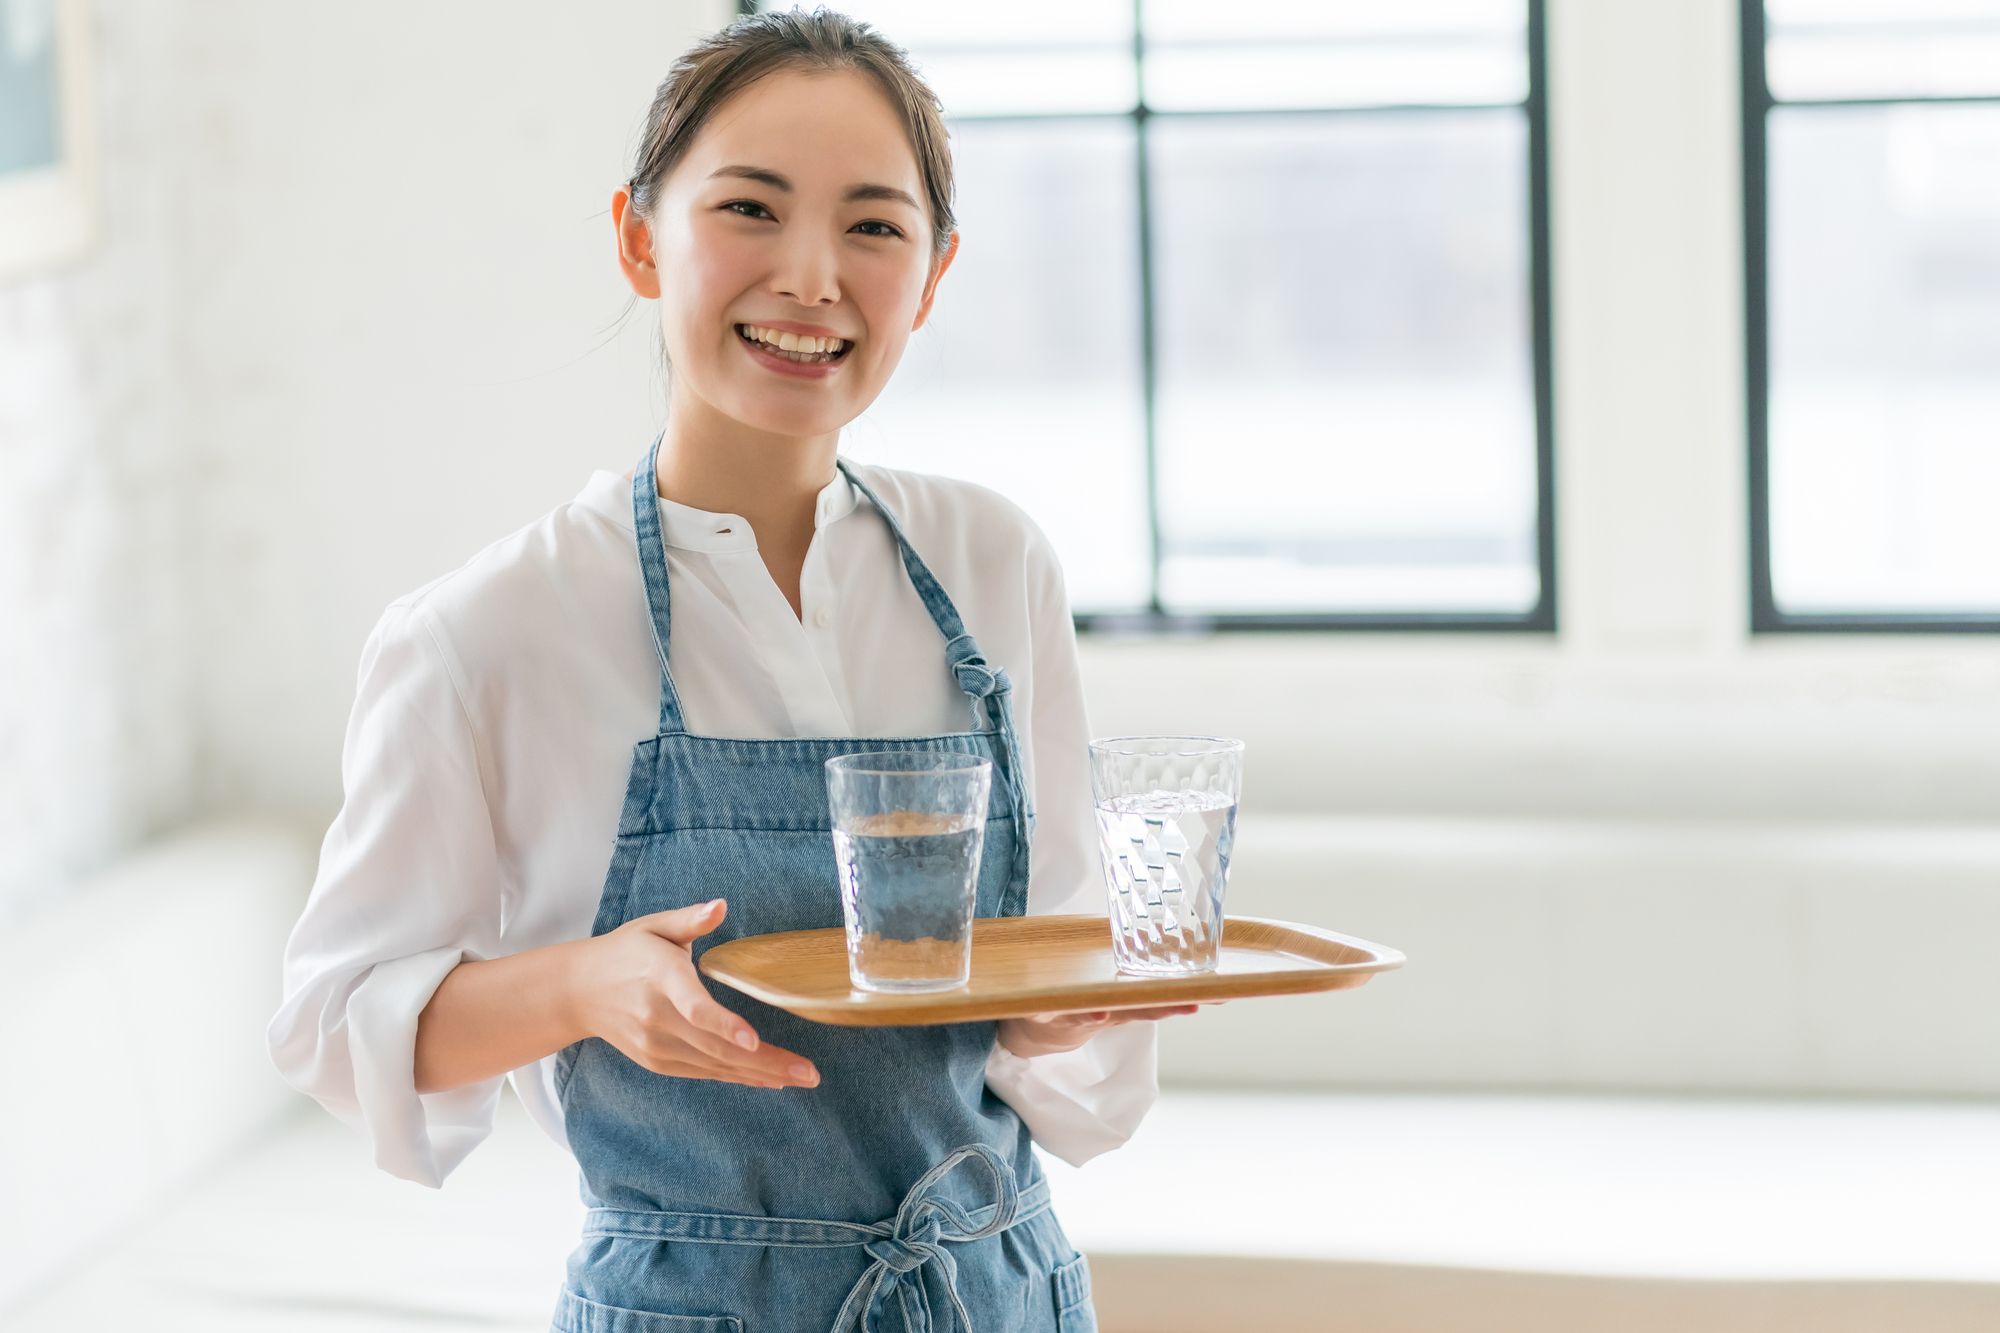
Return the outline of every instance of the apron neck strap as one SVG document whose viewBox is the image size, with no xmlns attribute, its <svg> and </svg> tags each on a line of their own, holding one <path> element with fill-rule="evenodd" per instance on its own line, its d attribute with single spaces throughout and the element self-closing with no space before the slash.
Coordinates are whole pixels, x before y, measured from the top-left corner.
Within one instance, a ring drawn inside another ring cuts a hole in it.
<svg viewBox="0 0 2000 1333">
<path fill-rule="evenodd" d="M 659 734 L 685 732 L 684 716 L 668 660 L 671 613 L 666 553 L 658 501 L 656 459 L 663 432 L 653 442 L 633 472 L 633 509 L 639 561 L 649 610 L 649 618 L 661 676 Z"/>
<path fill-rule="evenodd" d="M 907 573 L 945 642 L 947 663 L 970 700 L 977 718 L 983 702 L 997 716 L 996 702 L 1011 690 L 1005 670 L 991 666 L 966 628 L 952 600 L 908 540 L 896 515 L 844 460 L 837 460 L 837 467 L 850 484 L 874 507 L 896 540 Z"/>
</svg>

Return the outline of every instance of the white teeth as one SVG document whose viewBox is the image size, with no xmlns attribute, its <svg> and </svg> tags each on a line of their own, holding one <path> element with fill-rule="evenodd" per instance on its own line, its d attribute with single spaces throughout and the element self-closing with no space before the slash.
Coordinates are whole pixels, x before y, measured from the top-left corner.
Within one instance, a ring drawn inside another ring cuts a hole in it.
<svg viewBox="0 0 2000 1333">
<path fill-rule="evenodd" d="M 787 354 L 794 360 L 811 356 L 832 355 L 845 350 L 847 342 L 841 338 L 799 335 L 748 324 L 739 326 L 744 337 L 763 344 L 770 350 Z"/>
</svg>

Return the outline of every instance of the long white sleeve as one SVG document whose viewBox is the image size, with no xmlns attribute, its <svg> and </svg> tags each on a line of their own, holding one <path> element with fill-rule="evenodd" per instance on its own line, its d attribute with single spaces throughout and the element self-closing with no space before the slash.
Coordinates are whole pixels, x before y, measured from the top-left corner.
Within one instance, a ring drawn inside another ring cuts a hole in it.
<svg viewBox="0 0 2000 1333">
<path fill-rule="evenodd" d="M 414 1087 L 413 1060 L 417 1018 L 444 976 L 463 959 L 494 953 L 499 927 L 496 858 L 470 723 L 437 643 L 419 610 L 398 604 L 381 620 L 365 649 L 342 763 L 347 802 L 325 838 L 317 881 L 286 955 L 285 1001 L 270 1028 L 271 1051 L 284 1077 L 370 1136 L 379 1166 L 396 1175 L 436 1186 L 489 1131 L 500 1080 L 420 1097 Z"/>
</svg>

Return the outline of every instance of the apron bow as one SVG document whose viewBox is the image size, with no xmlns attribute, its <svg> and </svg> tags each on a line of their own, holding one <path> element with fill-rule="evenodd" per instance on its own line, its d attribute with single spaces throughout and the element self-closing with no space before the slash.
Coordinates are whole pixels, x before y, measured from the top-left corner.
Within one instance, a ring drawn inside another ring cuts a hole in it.
<svg viewBox="0 0 2000 1333">
<path fill-rule="evenodd" d="M 874 1261 L 850 1291 L 835 1320 L 832 1333 L 858 1328 L 863 1333 L 880 1333 L 883 1308 L 898 1295 L 908 1333 L 931 1333 L 935 1326 L 924 1267 L 934 1264 L 955 1316 L 954 1333 L 971 1333 L 971 1320 L 956 1288 L 956 1263 L 940 1242 L 964 1243 L 997 1235 L 1012 1226 L 1020 1197 L 1013 1172 L 998 1152 L 986 1144 L 970 1144 L 957 1150 L 925 1174 L 906 1194 L 894 1221 L 870 1226 L 881 1238 L 863 1247 Z M 991 1176 L 996 1197 L 991 1216 L 983 1225 L 975 1225 L 970 1214 L 951 1200 L 931 1193 L 942 1179 L 962 1163 L 976 1158 Z"/>
</svg>

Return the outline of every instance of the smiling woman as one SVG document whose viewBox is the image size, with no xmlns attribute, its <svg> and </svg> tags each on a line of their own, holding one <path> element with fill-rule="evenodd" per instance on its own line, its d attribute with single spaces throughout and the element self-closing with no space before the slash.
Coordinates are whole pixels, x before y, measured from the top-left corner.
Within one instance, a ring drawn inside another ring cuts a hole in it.
<svg viewBox="0 0 2000 1333">
<path fill-rule="evenodd" d="M 983 918 L 1101 910 L 1080 672 L 1061 570 L 1044 535 L 999 496 L 964 482 L 866 466 L 838 456 L 841 431 L 875 401 L 930 311 L 957 251 L 949 155 L 937 102 L 895 47 L 867 27 L 826 11 L 742 20 L 679 60 L 653 103 L 635 172 L 612 200 L 618 261 L 635 294 L 655 302 L 673 380 L 665 428 L 627 480 L 600 474 L 575 501 L 391 608 L 367 649 L 347 750 L 346 799 L 289 956 L 288 998 L 271 1031 L 277 1059 L 298 1084 L 369 1127 L 387 1168 L 435 1185 L 485 1133 L 501 1076 L 578 1156 L 593 1212 L 554 1325 L 562 1331 L 932 1327 L 936 1321 L 1051 1333 L 1091 1330 L 1088 1271 L 1055 1220 L 1031 1142 L 1076 1163 L 1125 1141 L 1154 1097 L 1153 1021 L 1186 1008 L 1069 1013 L 923 1028 L 830 1029 L 704 984 L 695 963 L 713 943 L 841 922 L 823 765 L 845 755 L 893 750 L 977 756 L 993 766 L 975 908 Z"/>
</svg>

